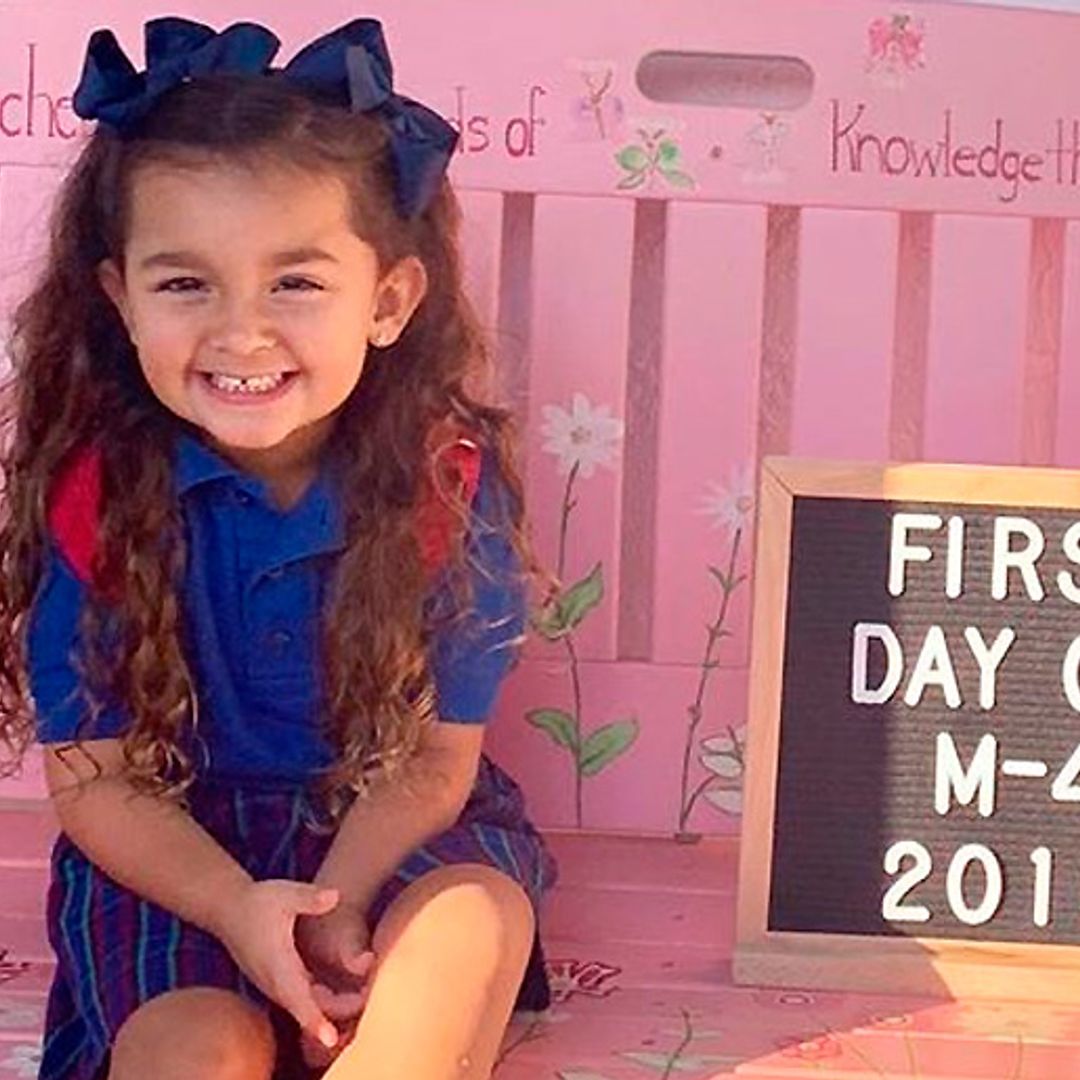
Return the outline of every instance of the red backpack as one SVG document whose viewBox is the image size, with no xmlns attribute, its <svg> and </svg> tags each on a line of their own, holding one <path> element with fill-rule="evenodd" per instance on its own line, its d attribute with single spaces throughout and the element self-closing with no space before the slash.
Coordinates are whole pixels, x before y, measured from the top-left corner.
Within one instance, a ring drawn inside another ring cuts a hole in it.
<svg viewBox="0 0 1080 1080">
<path fill-rule="evenodd" d="M 436 466 L 456 480 L 459 494 L 467 506 L 472 503 L 478 485 L 481 457 L 479 444 L 464 435 L 439 426 L 428 444 L 437 443 L 430 453 L 430 464 L 417 506 L 414 526 L 423 566 L 429 575 L 445 563 L 454 536 L 462 530 L 462 522 L 442 496 L 436 481 Z M 50 532 L 81 581 L 89 585 L 96 585 L 92 568 L 97 545 L 100 511 L 102 462 L 100 449 L 95 446 L 77 452 L 60 474 L 49 496 L 47 516 Z"/>
</svg>

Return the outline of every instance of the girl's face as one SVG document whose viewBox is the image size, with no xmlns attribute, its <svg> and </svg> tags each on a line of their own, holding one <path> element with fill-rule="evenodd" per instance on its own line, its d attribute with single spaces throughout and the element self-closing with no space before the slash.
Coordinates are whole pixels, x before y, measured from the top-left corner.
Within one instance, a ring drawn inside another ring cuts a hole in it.
<svg viewBox="0 0 1080 1080">
<path fill-rule="evenodd" d="M 427 280 L 420 260 L 408 256 L 380 277 L 374 248 L 353 232 L 347 188 L 334 176 L 279 169 L 262 172 L 224 165 L 180 169 L 148 164 L 135 176 L 123 268 L 111 261 L 101 264 L 100 282 L 120 312 L 136 349 L 145 378 L 160 401 L 178 416 L 198 426 L 227 456 L 269 479 L 311 470 L 338 410 L 360 379 L 368 344 L 387 345 L 396 340 L 423 297 Z"/>
</svg>

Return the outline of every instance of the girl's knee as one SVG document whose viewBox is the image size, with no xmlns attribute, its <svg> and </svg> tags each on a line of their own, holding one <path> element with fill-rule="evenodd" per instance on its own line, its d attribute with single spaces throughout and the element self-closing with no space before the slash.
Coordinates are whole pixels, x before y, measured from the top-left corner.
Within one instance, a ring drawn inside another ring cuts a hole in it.
<svg viewBox="0 0 1080 1080">
<path fill-rule="evenodd" d="M 271 1026 L 265 1014 L 233 992 L 207 987 L 172 991 L 144 1003 L 121 1025 L 112 1050 L 109 1080 L 141 1080 L 150 1076 L 163 1080 L 197 1077 L 207 1080 L 254 1080 L 272 1075 L 277 1046 Z"/>
<path fill-rule="evenodd" d="M 377 955 L 383 955 L 396 946 L 414 946 L 418 952 L 445 954 L 453 963 L 464 954 L 471 965 L 499 966 L 527 956 L 534 935 L 535 917 L 531 902 L 520 885 L 504 873 L 483 864 L 459 864 L 430 872 L 409 886 L 388 909 L 375 930 L 374 947 Z"/>
</svg>

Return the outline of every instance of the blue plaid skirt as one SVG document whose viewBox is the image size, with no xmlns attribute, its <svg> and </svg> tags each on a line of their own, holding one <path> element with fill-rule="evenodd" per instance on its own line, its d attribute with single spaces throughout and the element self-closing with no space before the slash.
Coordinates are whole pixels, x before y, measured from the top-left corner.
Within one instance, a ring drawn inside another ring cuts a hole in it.
<svg viewBox="0 0 1080 1080">
<path fill-rule="evenodd" d="M 62 833 L 53 848 L 47 910 L 48 933 L 58 961 L 47 1007 L 40 1080 L 101 1080 L 107 1075 L 110 1047 L 122 1023 L 143 1003 L 170 990 L 196 985 L 231 989 L 268 1012 L 278 1038 L 279 1056 L 275 1078 L 300 1080 L 319 1075 L 303 1066 L 296 1022 L 245 978 L 219 940 L 116 883 L 93 865 Z M 464 862 L 490 864 L 520 883 L 537 910 L 542 893 L 554 883 L 557 868 L 538 833 L 526 818 L 520 788 L 498 766 L 482 756 L 477 784 L 455 826 L 412 853 L 384 885 L 368 915 L 373 926 L 404 887 L 433 868 Z M 225 784 L 201 781 L 188 792 L 192 816 L 257 880 L 276 878 L 312 881 L 334 837 L 310 828 L 317 815 L 304 788 Z M 543 1009 L 551 999 L 538 936 L 518 998 L 518 1008 Z"/>
</svg>

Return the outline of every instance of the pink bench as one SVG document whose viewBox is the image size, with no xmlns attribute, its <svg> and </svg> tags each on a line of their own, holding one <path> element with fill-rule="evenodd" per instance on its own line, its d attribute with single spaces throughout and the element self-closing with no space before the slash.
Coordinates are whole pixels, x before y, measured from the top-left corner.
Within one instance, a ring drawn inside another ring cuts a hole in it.
<svg viewBox="0 0 1080 1080">
<path fill-rule="evenodd" d="M 1072 1011 L 733 989 L 727 974 L 749 658 L 749 589 L 734 578 L 751 570 L 753 479 L 762 454 L 1072 465 L 1080 463 L 1080 366 L 1070 361 L 1080 341 L 1080 110 L 1073 108 L 1080 21 L 1076 16 L 921 2 L 899 8 L 872 0 L 728 0 L 721 16 L 711 0 L 581 5 L 552 0 L 541 14 L 486 0 L 436 13 L 421 0 L 377 0 L 365 9 L 386 21 L 403 87 L 457 119 L 465 133 L 454 171 L 465 202 L 467 264 L 479 307 L 499 346 L 504 389 L 524 419 L 528 492 L 541 552 L 555 565 L 564 510 L 571 500 L 563 562 L 567 582 L 603 582 L 603 597 L 574 631 L 574 649 L 537 639 L 505 689 L 491 748 L 523 781 L 536 818 L 553 833 L 565 873 L 549 912 L 550 954 L 567 997 L 539 1027 L 520 1022 L 501 1074 L 509 1078 L 782 1075 L 1064 1078 L 1080 1072 L 1080 1041 Z M 38 250 L 43 214 L 70 146 L 69 94 L 94 12 L 55 0 L 0 11 L 0 304 L 15 296 Z M 0 1077 L 34 1075 L 27 1038 L 37 1027 L 45 971 L 38 909 L 45 839 L 34 776 L 1 790 L 0 842 Z M 341 14 L 316 3 L 274 15 L 287 51 Z M 144 0 L 121 0 L 109 9 L 128 45 L 155 7 Z M 595 449 L 596 470 L 559 471 L 575 430 Z M 591 752 L 577 759 L 551 735 L 569 723 Z M 750 56 L 740 67 L 669 54 Z M 713 836 L 696 846 L 672 843 L 679 830 Z"/>
</svg>

